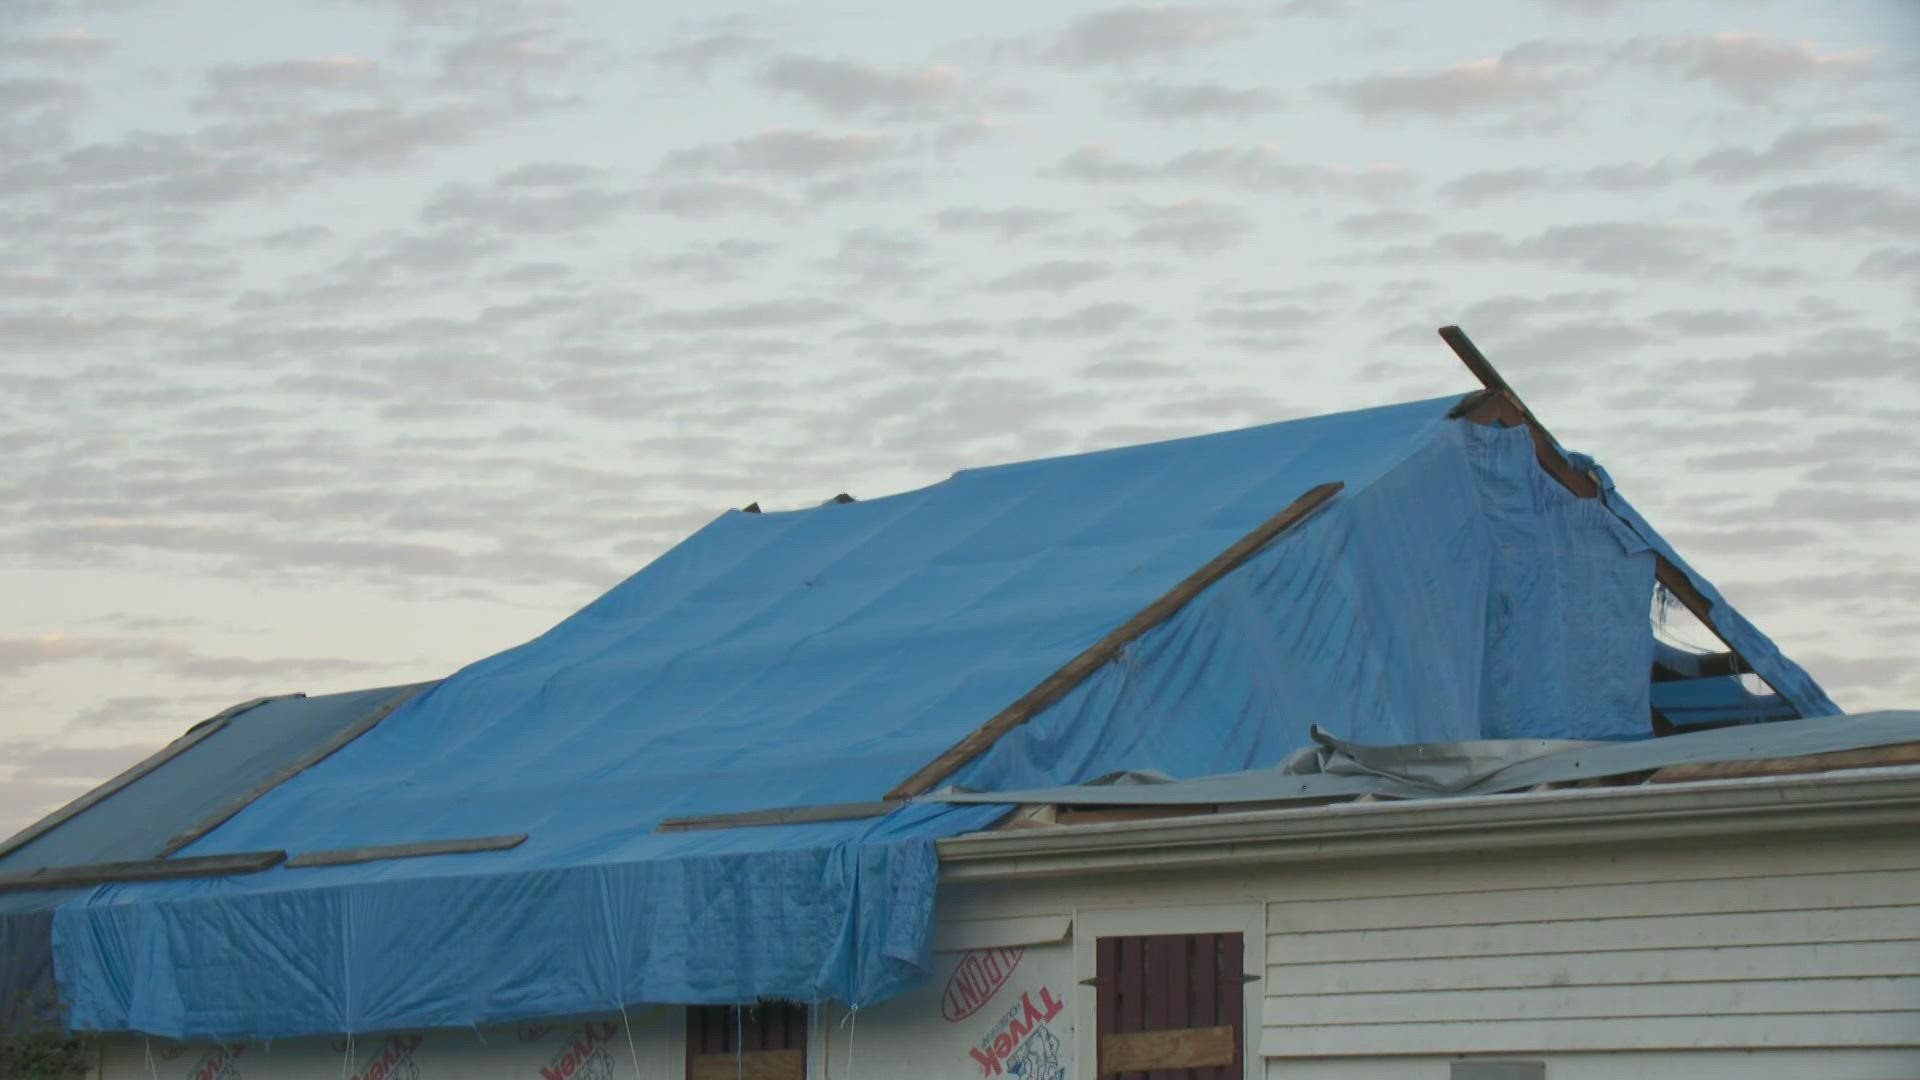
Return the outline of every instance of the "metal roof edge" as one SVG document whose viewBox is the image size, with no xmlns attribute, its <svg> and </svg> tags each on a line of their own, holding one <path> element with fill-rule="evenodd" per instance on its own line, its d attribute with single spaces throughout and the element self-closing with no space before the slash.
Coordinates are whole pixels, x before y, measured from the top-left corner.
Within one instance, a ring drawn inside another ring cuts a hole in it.
<svg viewBox="0 0 1920 1080">
<path fill-rule="evenodd" d="M 1920 825 L 1920 766 L 1904 765 L 1872 769 L 1642 786 L 1517 793 L 1458 799 L 1335 804 L 1158 819 L 974 833 L 937 841 L 942 882 L 993 881 L 1069 876 L 1084 873 L 1272 865 L 1617 843 Z"/>
</svg>

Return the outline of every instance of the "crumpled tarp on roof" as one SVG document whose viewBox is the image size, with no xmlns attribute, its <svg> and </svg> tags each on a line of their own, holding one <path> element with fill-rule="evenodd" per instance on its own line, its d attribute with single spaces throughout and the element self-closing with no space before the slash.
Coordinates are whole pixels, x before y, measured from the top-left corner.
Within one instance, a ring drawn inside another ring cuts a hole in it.
<svg viewBox="0 0 1920 1080">
<path fill-rule="evenodd" d="M 1283 423 L 1213 436 L 966 472 L 928 488 L 872 501 L 767 515 L 728 513 L 541 638 L 466 668 L 327 761 L 284 785 L 183 854 L 354 847 L 526 831 L 527 843 L 507 851 L 100 888 L 55 918 L 59 972 L 77 1027 L 191 1037 L 271 1036 L 461 1025 L 598 1011 L 633 1002 L 878 1001 L 918 981 L 927 966 L 937 838 L 983 827 L 1000 809 L 916 804 L 879 820 L 674 833 L 652 831 L 666 817 L 874 800 L 1311 487 L 1338 479 L 1346 490 L 951 778 L 989 790 L 1069 783 L 1128 768 L 1191 776 L 1274 764 L 1305 740 L 1314 722 L 1375 743 L 1501 737 L 1629 738 L 1647 731 L 1652 542 L 1597 500 L 1578 500 L 1539 472 L 1526 433 L 1449 420 L 1447 399 Z M 1738 645 L 1794 684 L 1804 677 L 1757 635 Z"/>
<path fill-rule="evenodd" d="M 1481 740 L 1372 747 L 1324 736 L 1277 767 L 1180 780 L 1132 776 L 1126 783 L 1074 785 L 1020 790 L 949 791 L 923 797 L 923 801 L 1064 806 L 1205 806 L 1354 798 L 1367 795 L 1404 799 L 1470 797 L 1521 791 L 1543 784 L 1561 784 L 1649 772 L 1675 765 L 1783 759 L 1920 742 L 1920 711 L 1887 711 L 1739 726 L 1626 742 L 1593 742 L 1558 740 Z"/>
</svg>

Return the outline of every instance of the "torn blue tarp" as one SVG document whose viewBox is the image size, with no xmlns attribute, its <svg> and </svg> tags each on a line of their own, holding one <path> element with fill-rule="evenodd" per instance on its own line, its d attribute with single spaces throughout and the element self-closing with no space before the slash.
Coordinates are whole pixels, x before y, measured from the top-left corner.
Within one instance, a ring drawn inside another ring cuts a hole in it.
<svg viewBox="0 0 1920 1080">
<path fill-rule="evenodd" d="M 1615 739 L 1647 733 L 1652 536 L 1542 478 L 1525 435 L 1448 419 L 1452 398 L 1302 420 L 1193 439 L 972 471 L 917 492 L 787 513 L 725 515 L 542 637 L 466 668 L 340 752 L 271 793 L 183 854 L 343 848 L 526 832 L 514 850 L 101 888 L 59 910 L 53 929 L 61 982 L 77 1027 L 192 1037 L 253 1037 L 462 1025 L 599 1011 L 634 1002 L 744 1002 L 763 997 L 872 1003 L 905 989 L 925 973 L 935 872 L 932 841 L 992 821 L 995 807 L 911 806 L 879 820 L 657 833 L 666 817 L 875 800 L 1310 488 L 1340 480 L 1345 490 L 950 779 L 985 790 L 1067 784 L 1127 768 L 1191 776 L 1274 765 L 1320 724 L 1352 740 L 1395 742 L 1526 736 Z M 1805 678 L 1768 648 L 1783 678 Z"/>
</svg>

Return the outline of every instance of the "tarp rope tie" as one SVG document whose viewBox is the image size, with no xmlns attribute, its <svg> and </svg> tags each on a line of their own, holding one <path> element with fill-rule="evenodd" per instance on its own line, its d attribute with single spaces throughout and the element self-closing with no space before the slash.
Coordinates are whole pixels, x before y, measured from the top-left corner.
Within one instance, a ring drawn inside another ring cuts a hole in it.
<svg viewBox="0 0 1920 1080">
<path fill-rule="evenodd" d="M 736 1080 L 743 1080 L 744 1070 L 743 1007 L 735 1005 L 736 1031 Z"/>
<path fill-rule="evenodd" d="M 623 1028 L 628 1043 L 634 1071 L 635 1080 L 641 1080 L 641 1071 L 630 1023 L 624 1002 L 620 1006 Z"/>
<path fill-rule="evenodd" d="M 150 1038 L 143 1037 L 145 1063 L 153 1080 L 158 1080 L 157 1066 L 151 1048 Z"/>
<path fill-rule="evenodd" d="M 840 1025 L 848 1031 L 847 1041 L 848 1045 L 847 1062 L 847 1080 L 854 1080 L 855 1076 L 854 1066 L 856 1045 L 858 1005 L 850 1005 L 848 1014 Z"/>
<path fill-rule="evenodd" d="M 343 1080 L 348 1080 L 352 1072 L 354 1057 L 354 1035 L 349 1031 L 346 1036 L 343 1065 L 341 1075 Z"/>
</svg>

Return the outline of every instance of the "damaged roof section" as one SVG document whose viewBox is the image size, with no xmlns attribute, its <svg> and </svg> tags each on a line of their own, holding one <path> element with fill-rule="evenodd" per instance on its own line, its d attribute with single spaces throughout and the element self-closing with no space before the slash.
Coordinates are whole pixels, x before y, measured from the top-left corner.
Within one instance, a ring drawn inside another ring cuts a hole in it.
<svg viewBox="0 0 1920 1080">
<path fill-rule="evenodd" d="M 1920 764 L 1920 711 L 1883 711 L 1846 716 L 1721 728 L 1640 741 L 1486 740 L 1383 746 L 1355 744 L 1315 729 L 1315 744 L 1296 752 L 1279 767 L 1179 780 L 1137 772 L 1090 784 L 1014 791 L 949 791 L 923 797 L 930 802 L 1016 804 L 1030 808 L 1015 823 L 1047 823 L 1031 808 L 1126 809 L 1194 813 L 1370 799 L 1452 799 L 1567 787 L 1673 783 Z M 1055 820 L 1088 822 L 1107 818 L 1083 813 Z"/>
</svg>

